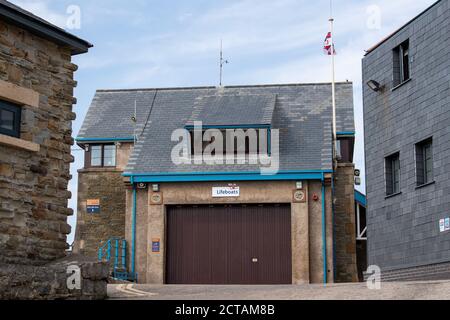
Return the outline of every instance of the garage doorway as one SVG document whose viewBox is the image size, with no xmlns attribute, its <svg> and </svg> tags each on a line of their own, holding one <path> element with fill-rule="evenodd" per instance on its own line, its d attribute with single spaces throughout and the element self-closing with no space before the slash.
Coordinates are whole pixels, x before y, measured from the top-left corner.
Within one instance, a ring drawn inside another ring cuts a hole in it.
<svg viewBox="0 0 450 320">
<path fill-rule="evenodd" d="M 171 206 L 167 208 L 167 239 L 166 284 L 246 284 L 250 285 L 265 284 L 292 284 L 291 205 L 219 205 L 217 206 Z"/>
</svg>

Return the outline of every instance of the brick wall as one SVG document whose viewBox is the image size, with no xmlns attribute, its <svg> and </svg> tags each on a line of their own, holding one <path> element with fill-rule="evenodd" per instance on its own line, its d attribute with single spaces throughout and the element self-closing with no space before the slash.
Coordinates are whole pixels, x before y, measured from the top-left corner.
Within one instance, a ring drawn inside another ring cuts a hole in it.
<svg viewBox="0 0 450 320">
<path fill-rule="evenodd" d="M 336 282 L 357 282 L 358 278 L 356 252 L 356 238 L 355 215 L 354 184 L 354 172 L 355 168 L 353 164 L 345 164 L 343 163 L 338 165 L 335 182 L 335 209 L 334 226 L 335 248 L 336 270 Z"/>
<path fill-rule="evenodd" d="M 66 218 L 74 213 L 67 206 L 71 193 L 67 191 L 68 183 L 71 178 L 69 171 L 70 163 L 74 161 L 70 150 L 73 144 L 71 123 L 76 114 L 72 112 L 73 96 L 73 88 L 77 85 L 72 76 L 78 67 L 71 63 L 71 52 L 69 48 L 62 47 L 33 35 L 2 20 L 0 24 L 0 80 L 19 87 L 29 89 L 39 94 L 39 101 L 37 106 L 24 105 L 22 114 L 21 139 L 39 146 L 39 151 L 25 150 L 19 146 L 13 147 L 0 143 L 0 263 L 42 264 L 64 256 L 67 248 L 66 237 L 71 231 Z"/>
</svg>

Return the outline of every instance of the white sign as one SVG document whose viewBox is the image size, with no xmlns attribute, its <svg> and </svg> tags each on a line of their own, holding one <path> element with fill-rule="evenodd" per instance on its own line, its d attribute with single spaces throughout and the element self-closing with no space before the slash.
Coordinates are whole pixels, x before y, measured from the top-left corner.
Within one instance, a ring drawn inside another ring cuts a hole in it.
<svg viewBox="0 0 450 320">
<path fill-rule="evenodd" d="M 229 197 L 239 197 L 240 195 L 240 188 L 238 187 L 213 187 L 212 192 L 212 197 L 216 198 Z"/>
<path fill-rule="evenodd" d="M 446 218 L 445 221 L 444 226 L 445 224 L 444 230 L 446 231 L 450 231 L 450 218 Z"/>
<path fill-rule="evenodd" d="M 439 223 L 440 233 L 441 231 L 441 233 L 446 231 L 445 228 L 445 219 L 441 219 Z"/>
</svg>

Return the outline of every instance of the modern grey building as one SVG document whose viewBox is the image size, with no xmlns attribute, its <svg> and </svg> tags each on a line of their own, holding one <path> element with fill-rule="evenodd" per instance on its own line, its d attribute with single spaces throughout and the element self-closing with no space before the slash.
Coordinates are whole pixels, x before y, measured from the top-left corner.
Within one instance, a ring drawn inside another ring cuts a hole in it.
<svg viewBox="0 0 450 320">
<path fill-rule="evenodd" d="M 448 0 L 441 0 L 436 3 L 384 40 L 369 50 L 363 60 L 364 102 L 365 139 L 368 213 L 368 252 L 369 264 L 381 267 L 384 280 L 406 280 L 450 278 L 450 98 L 450 5 Z"/>
</svg>

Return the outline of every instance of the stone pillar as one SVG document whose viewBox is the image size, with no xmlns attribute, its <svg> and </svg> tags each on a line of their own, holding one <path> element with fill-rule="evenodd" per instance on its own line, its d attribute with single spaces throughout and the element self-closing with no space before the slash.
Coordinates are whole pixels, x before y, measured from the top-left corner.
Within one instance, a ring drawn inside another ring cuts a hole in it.
<svg viewBox="0 0 450 320">
<path fill-rule="evenodd" d="M 293 284 L 310 284 L 309 255 L 309 217 L 308 202 L 303 203 L 292 203 L 292 239 L 293 277 Z"/>
<path fill-rule="evenodd" d="M 335 222 L 334 226 L 335 242 L 336 266 L 336 282 L 358 282 L 356 251 L 356 237 L 354 187 L 354 164 L 339 163 L 335 179 L 335 196 L 336 200 L 335 207 Z"/>
<path fill-rule="evenodd" d="M 165 232 L 165 206 L 162 204 L 150 204 L 148 207 L 148 221 L 150 222 L 148 225 L 148 231 L 146 239 L 150 247 L 154 239 L 159 239 L 160 243 L 160 252 L 152 252 L 151 246 L 148 251 L 147 268 L 147 283 L 154 284 L 164 284 L 165 276 L 165 247 L 166 249 L 165 241 L 166 237 Z"/>
</svg>

